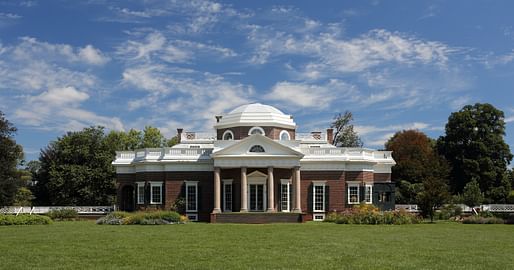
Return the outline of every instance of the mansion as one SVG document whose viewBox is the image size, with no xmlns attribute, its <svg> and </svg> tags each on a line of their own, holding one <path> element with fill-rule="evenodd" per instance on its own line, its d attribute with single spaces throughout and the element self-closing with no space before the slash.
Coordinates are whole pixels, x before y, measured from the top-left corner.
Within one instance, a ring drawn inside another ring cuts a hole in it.
<svg viewBox="0 0 514 270">
<path fill-rule="evenodd" d="M 394 184 L 391 180 L 391 167 L 395 164 L 390 151 L 378 151 L 365 148 L 342 148 L 333 145 L 333 130 L 327 128 L 326 132 L 296 133 L 297 126 L 292 117 L 271 106 L 255 103 L 241 106 L 224 115 L 216 116 L 215 133 L 209 134 L 178 130 L 179 143 L 172 147 L 119 151 L 113 164 L 116 168 L 117 204 L 120 210 L 130 211 L 142 209 L 168 209 L 181 204 L 190 220 L 217 222 L 246 222 L 251 223 L 323 220 L 328 213 L 335 211 L 339 212 L 361 203 L 372 204 L 383 210 L 394 209 Z"/>
</svg>

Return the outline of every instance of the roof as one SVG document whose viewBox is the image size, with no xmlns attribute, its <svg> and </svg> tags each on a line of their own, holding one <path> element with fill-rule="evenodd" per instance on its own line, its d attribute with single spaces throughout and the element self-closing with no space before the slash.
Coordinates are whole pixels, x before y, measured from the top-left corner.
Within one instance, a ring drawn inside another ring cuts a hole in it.
<svg viewBox="0 0 514 270">
<path fill-rule="evenodd" d="M 225 128 L 241 126 L 272 126 L 295 129 L 296 125 L 291 116 L 284 113 L 278 109 L 272 106 L 258 103 L 253 103 L 251 104 L 247 104 L 236 108 L 227 114 L 222 116 L 222 117 L 218 123 L 216 123 L 215 128 Z"/>
</svg>

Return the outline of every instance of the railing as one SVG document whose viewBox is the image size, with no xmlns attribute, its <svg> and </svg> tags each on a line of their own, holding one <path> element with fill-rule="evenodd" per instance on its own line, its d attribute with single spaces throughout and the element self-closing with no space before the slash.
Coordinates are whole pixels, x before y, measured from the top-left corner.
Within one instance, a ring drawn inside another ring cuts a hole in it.
<svg viewBox="0 0 514 270">
<path fill-rule="evenodd" d="M 73 209 L 77 211 L 79 215 L 106 214 L 115 211 L 115 206 L 36 206 L 32 207 L 20 206 L 12 206 L 8 207 L 0 208 L 0 214 L 13 214 L 17 215 L 22 214 L 45 214 L 53 210 L 68 209 Z"/>
<path fill-rule="evenodd" d="M 295 138 L 296 140 L 313 141 L 325 141 L 327 140 L 327 136 L 326 133 L 318 132 L 312 132 L 310 133 L 297 133 L 295 134 Z"/>
<path fill-rule="evenodd" d="M 157 148 L 141 149 L 134 151 L 118 151 L 116 157 L 116 162 L 128 162 L 144 160 L 178 159 L 182 158 L 191 159 L 208 159 L 213 150 L 209 148 L 173 148 L 168 147 L 164 148 Z"/>
<path fill-rule="evenodd" d="M 455 206 L 461 207 L 462 211 L 462 212 L 469 213 L 473 212 L 474 209 L 479 209 L 480 211 L 499 212 L 510 213 L 514 213 L 514 204 L 495 204 L 481 205 L 474 208 L 472 208 L 466 205 L 462 204 L 456 204 Z M 396 204 L 395 207 L 396 211 L 401 209 L 405 210 L 409 212 L 419 212 L 420 210 L 417 204 Z"/>
<path fill-rule="evenodd" d="M 185 132 L 181 134 L 181 141 L 186 141 L 205 140 L 216 140 L 217 136 L 217 134 L 216 133 L 202 132 Z"/>
<path fill-rule="evenodd" d="M 392 159 L 391 152 L 389 151 L 376 151 L 367 149 L 357 148 L 325 148 L 321 147 L 319 148 L 301 148 L 300 151 L 304 154 L 308 156 L 339 156 L 346 157 L 350 159 L 354 158 L 363 159 Z"/>
</svg>

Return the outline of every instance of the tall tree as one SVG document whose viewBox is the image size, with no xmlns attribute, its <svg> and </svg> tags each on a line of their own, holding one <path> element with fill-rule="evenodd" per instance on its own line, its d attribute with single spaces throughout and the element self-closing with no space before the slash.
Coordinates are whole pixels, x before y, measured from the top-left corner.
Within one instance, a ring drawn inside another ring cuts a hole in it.
<svg viewBox="0 0 514 270">
<path fill-rule="evenodd" d="M 463 191 L 463 203 L 470 207 L 474 207 L 479 205 L 483 202 L 484 198 L 484 196 L 480 189 L 479 184 L 475 179 L 466 184 Z"/>
<path fill-rule="evenodd" d="M 446 157 L 452 166 L 450 181 L 451 188 L 456 193 L 460 193 L 466 184 L 476 178 L 488 202 L 505 202 L 511 188 L 507 173 L 507 166 L 513 158 L 509 146 L 504 142 L 505 128 L 504 113 L 490 104 L 482 104 L 478 103 L 474 105 L 466 105 L 459 111 L 451 114 L 445 128 L 446 134 L 438 139 L 437 143 L 439 152 Z"/>
<path fill-rule="evenodd" d="M 12 204 L 16 193 L 18 189 L 18 179 L 17 166 L 21 161 L 23 157 L 23 151 L 21 146 L 16 143 L 14 136 L 17 130 L 15 126 L 4 117 L 4 115 L 0 110 L 0 207 Z"/>
<path fill-rule="evenodd" d="M 385 144 L 386 149 L 393 152 L 393 157 L 397 164 L 392 167 L 392 179 L 397 183 L 396 202 L 409 204 L 416 203 L 418 193 L 422 192 L 424 186 L 423 182 L 427 179 L 435 179 L 447 182 L 449 170 L 448 164 L 442 157 L 438 155 L 434 148 L 435 142 L 422 132 L 417 130 L 404 130 L 396 133 Z"/>
<path fill-rule="evenodd" d="M 333 144 L 338 146 L 345 147 L 362 147 L 363 143 L 358 134 L 354 129 L 354 125 L 350 123 L 353 121 L 353 114 L 349 111 L 345 111 L 344 114 L 338 113 L 334 118 L 331 126 L 335 131 Z"/>
<path fill-rule="evenodd" d="M 164 137 L 161 133 L 159 129 L 151 126 L 146 126 L 143 132 L 143 137 L 142 141 L 141 148 L 157 148 L 164 147 L 167 143 L 165 138 Z"/>
<path fill-rule="evenodd" d="M 437 208 L 443 205 L 449 198 L 448 186 L 445 180 L 438 177 L 429 176 L 422 181 L 423 188 L 421 192 L 417 194 L 417 205 L 421 208 L 422 214 L 426 217 L 430 217 L 431 222 L 433 222 L 434 215 Z"/>
<path fill-rule="evenodd" d="M 105 139 L 103 127 L 90 127 L 77 132 L 70 132 L 53 142 L 40 153 L 41 168 L 37 175 L 37 181 L 36 196 L 39 204 L 62 205 L 104 205 L 112 203 L 115 192 L 114 185 L 115 171 L 111 163 L 113 159 L 112 149 Z"/>
</svg>

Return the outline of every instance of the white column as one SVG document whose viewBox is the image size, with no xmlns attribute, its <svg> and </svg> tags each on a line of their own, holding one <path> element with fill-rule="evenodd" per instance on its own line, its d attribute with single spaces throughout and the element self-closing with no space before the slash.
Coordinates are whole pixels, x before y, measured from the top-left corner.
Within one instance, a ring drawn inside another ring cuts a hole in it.
<svg viewBox="0 0 514 270">
<path fill-rule="evenodd" d="M 275 212 L 274 201 L 274 182 L 273 167 L 268 167 L 268 204 L 267 211 L 270 212 Z"/>
<path fill-rule="evenodd" d="M 293 211 L 293 212 L 297 213 L 301 213 L 302 212 L 301 207 L 301 184 L 300 177 L 301 179 L 300 171 L 300 167 L 295 167 L 293 170 L 294 185 L 295 195 L 295 205 Z"/>
<path fill-rule="evenodd" d="M 241 171 L 241 205 L 240 212 L 248 212 L 248 208 L 247 203 L 248 205 L 247 194 L 247 168 L 242 166 Z"/>
<path fill-rule="evenodd" d="M 212 213 L 221 213 L 221 206 L 220 208 L 221 202 L 220 190 L 221 188 L 220 173 L 220 169 L 219 167 L 215 167 L 214 170 L 214 208 Z"/>
</svg>

